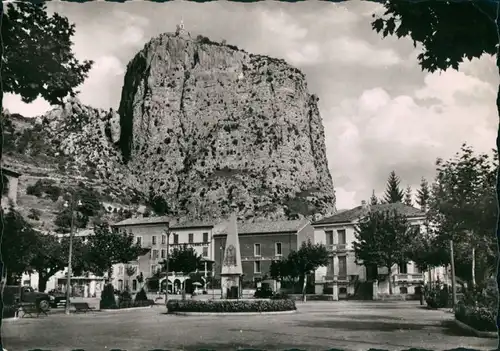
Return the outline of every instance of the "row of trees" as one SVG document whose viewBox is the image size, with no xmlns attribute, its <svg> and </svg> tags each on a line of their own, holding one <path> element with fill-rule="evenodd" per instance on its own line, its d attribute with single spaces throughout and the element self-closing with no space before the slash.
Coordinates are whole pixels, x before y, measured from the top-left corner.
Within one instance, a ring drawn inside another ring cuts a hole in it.
<svg viewBox="0 0 500 351">
<path fill-rule="evenodd" d="M 369 203 L 372 205 L 387 203 L 395 203 L 400 202 L 413 207 L 413 190 L 409 184 L 403 191 L 400 186 L 400 178 L 396 175 L 395 171 L 392 170 L 388 178 L 386 188 L 383 199 L 378 199 L 375 194 L 375 190 L 373 190 Z M 417 191 L 416 196 L 416 203 L 421 209 L 425 209 L 430 195 L 429 182 L 422 176 L 420 187 Z"/>
<path fill-rule="evenodd" d="M 366 266 L 377 267 L 391 267 L 395 264 L 404 264 L 411 260 L 423 270 L 428 270 L 433 267 L 447 266 L 451 263 L 450 240 L 454 245 L 455 271 L 458 278 L 472 287 L 478 282 L 483 283 L 494 274 L 496 263 L 497 242 L 494 234 L 497 214 L 495 187 L 498 158 L 495 151 L 492 156 L 485 154 L 476 154 L 471 147 L 464 144 L 459 153 L 446 162 L 440 159 L 436 161 L 437 173 L 435 181 L 430 185 L 423 179 L 417 198 L 418 205 L 425 213 L 425 220 L 422 226 L 413 227 L 404 214 L 394 210 L 382 212 L 373 211 L 360 221 L 356 229 L 356 241 L 354 247 L 357 260 Z M 403 193 L 398 190 L 399 181 L 393 171 L 389 180 L 391 192 L 400 201 Z M 391 273 L 390 268 L 388 274 L 389 280 Z"/>
<path fill-rule="evenodd" d="M 2 213 L 4 228 L 1 249 L 1 257 L 4 264 L 4 277 L 8 284 L 14 284 L 23 273 L 38 272 L 38 287 L 40 291 L 44 291 L 48 281 L 53 275 L 67 267 L 69 250 L 69 234 L 61 237 L 51 234 L 45 234 L 38 231 L 16 211 L 12 207 L 10 210 Z M 95 225 L 93 235 L 89 235 L 86 241 L 78 237 L 73 237 L 73 250 L 72 267 L 73 275 L 80 275 L 84 273 L 93 273 L 101 276 L 107 273 L 109 278 L 112 272 L 112 265 L 119 263 L 127 263 L 148 252 L 135 243 L 132 235 L 111 230 L 107 222 Z"/>
</svg>

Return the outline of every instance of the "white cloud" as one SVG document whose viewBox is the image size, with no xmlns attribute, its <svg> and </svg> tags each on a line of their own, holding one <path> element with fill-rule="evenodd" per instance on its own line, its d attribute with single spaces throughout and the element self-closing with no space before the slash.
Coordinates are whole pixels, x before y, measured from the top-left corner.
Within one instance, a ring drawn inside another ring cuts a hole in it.
<svg viewBox="0 0 500 351">
<path fill-rule="evenodd" d="M 387 49 L 378 48 L 378 47 L 363 40 L 346 36 L 334 39 L 328 44 L 329 52 L 328 58 L 332 61 L 346 64 L 361 65 L 372 67 L 387 66 L 395 65 L 400 63 L 401 59 L 395 50 Z"/>
<path fill-rule="evenodd" d="M 461 72 L 451 70 L 441 74 L 428 74 L 425 78 L 423 86 L 411 95 L 391 96 L 385 89 L 379 88 L 367 90 L 361 94 L 357 100 L 352 99 L 331 110 L 328 114 L 332 116 L 325 124 L 325 132 L 328 136 L 326 140 L 328 153 L 334 162 L 330 162 L 333 179 L 343 179 L 342 183 L 337 185 L 345 192 L 356 192 L 356 203 L 369 197 L 373 188 L 379 192 L 383 191 L 385 179 L 392 169 L 402 177 L 402 183 L 417 189 L 421 176 L 434 176 L 434 162 L 437 157 L 449 158 L 458 151 L 462 142 L 467 142 L 480 152 L 489 152 L 495 145 L 496 128 L 498 118 L 495 105 L 496 91 L 491 85 Z M 342 208 L 353 200 L 350 194 L 345 200 L 339 197 L 337 207 Z M 432 98 L 433 104 L 428 106 L 417 103 L 422 98 Z"/>
</svg>

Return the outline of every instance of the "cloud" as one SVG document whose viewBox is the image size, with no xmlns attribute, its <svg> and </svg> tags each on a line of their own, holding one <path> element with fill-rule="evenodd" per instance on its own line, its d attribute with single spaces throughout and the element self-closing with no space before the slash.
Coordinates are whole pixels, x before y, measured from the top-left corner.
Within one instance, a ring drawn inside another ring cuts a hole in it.
<svg viewBox="0 0 500 351">
<path fill-rule="evenodd" d="M 356 206 L 360 201 L 369 197 L 373 188 L 379 194 L 383 192 L 388 174 L 393 170 L 402 178 L 402 186 L 409 185 L 416 189 L 422 176 L 433 178 L 435 174 L 434 162 L 437 157 L 449 158 L 458 151 L 463 141 L 473 146 L 479 152 L 490 152 L 495 146 L 495 139 L 498 120 L 495 103 L 496 91 L 492 85 L 461 72 L 451 70 L 443 73 L 426 74 L 423 85 L 412 94 L 392 96 L 384 88 L 367 89 L 356 99 L 348 99 L 328 113 L 330 117 L 325 123 L 326 142 L 332 176 L 336 183 L 338 207 Z M 424 104 L 421 99 L 432 98 L 432 104 Z M 357 193 L 353 199 L 351 192 Z"/>
<path fill-rule="evenodd" d="M 41 98 L 37 98 L 34 102 L 27 104 L 22 101 L 20 96 L 8 93 L 3 95 L 3 106 L 12 113 L 18 113 L 26 117 L 35 117 L 43 114 L 51 109 L 50 104 Z"/>
<path fill-rule="evenodd" d="M 328 57 L 331 61 L 346 64 L 369 66 L 369 67 L 388 66 L 399 64 L 401 59 L 395 50 L 380 48 L 363 40 L 346 36 L 343 36 L 332 40 L 329 44 L 327 44 L 329 53 Z"/>
</svg>

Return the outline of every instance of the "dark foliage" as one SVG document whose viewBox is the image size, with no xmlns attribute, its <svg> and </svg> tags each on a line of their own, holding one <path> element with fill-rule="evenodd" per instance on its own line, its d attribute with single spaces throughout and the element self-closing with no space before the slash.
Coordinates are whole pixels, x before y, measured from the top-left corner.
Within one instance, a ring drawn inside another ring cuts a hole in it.
<svg viewBox="0 0 500 351">
<path fill-rule="evenodd" d="M 100 307 L 100 309 L 112 309 L 117 308 L 117 304 L 114 292 L 114 288 L 112 284 L 106 284 L 101 294 Z"/>
<path fill-rule="evenodd" d="M 135 299 L 136 303 L 138 301 L 144 301 L 148 300 L 147 295 L 144 289 L 145 288 L 141 288 L 141 290 L 136 294 Z"/>
<path fill-rule="evenodd" d="M 296 310 L 296 306 L 294 300 L 282 299 L 277 300 L 259 300 L 251 301 L 226 300 L 212 301 L 190 300 L 183 301 L 179 300 L 168 300 L 167 307 L 169 312 L 211 312 L 215 313 L 234 312 L 261 312 L 284 311 L 291 311 Z"/>
</svg>

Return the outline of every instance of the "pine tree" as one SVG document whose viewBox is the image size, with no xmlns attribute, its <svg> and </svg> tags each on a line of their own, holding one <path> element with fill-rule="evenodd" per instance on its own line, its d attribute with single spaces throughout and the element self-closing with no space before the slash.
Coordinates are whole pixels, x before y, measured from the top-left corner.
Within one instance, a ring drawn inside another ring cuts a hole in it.
<svg viewBox="0 0 500 351">
<path fill-rule="evenodd" d="M 375 193 L 374 189 L 370 198 L 370 204 L 372 205 L 376 205 L 378 204 L 378 200 L 375 194 Z"/>
<path fill-rule="evenodd" d="M 403 200 L 404 193 L 403 192 L 400 188 L 400 181 L 399 177 L 395 174 L 395 171 L 392 171 L 389 176 L 386 189 L 384 200 L 387 203 L 391 203 L 402 202 Z"/>
<path fill-rule="evenodd" d="M 413 206 L 412 201 L 412 190 L 411 186 L 408 185 L 405 191 L 404 197 L 404 201 L 403 201 L 405 205 L 409 206 Z"/>
<path fill-rule="evenodd" d="M 428 204 L 430 196 L 430 192 L 429 185 L 427 181 L 424 177 L 422 177 L 420 187 L 417 191 L 416 201 L 419 206 L 421 210 L 425 211 L 428 207 Z"/>
</svg>

